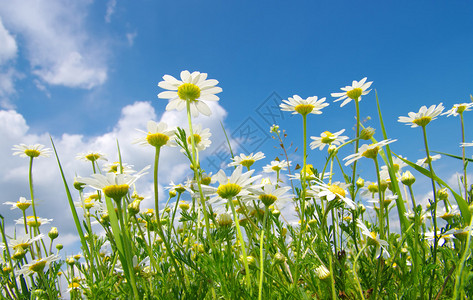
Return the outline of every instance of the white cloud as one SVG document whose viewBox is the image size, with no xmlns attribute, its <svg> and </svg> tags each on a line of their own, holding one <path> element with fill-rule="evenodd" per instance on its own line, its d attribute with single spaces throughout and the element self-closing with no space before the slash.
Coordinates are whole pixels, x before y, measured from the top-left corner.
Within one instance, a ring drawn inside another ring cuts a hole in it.
<svg viewBox="0 0 473 300">
<path fill-rule="evenodd" d="M 18 48 L 17 49 L 17 44 L 14 38 L 4 26 L 2 20 L 1 15 L 0 17 L 0 45 L 2 45 L 0 48 L 0 65 L 1 65 L 7 61 L 15 58 L 16 57 Z"/>
<path fill-rule="evenodd" d="M 104 83 L 107 78 L 107 68 L 105 60 L 106 54 L 106 47 L 92 38 L 85 28 L 87 9 L 90 1 L 10 1 L 0 0 L 0 13 L 7 28 L 21 38 L 24 42 L 26 56 L 30 63 L 33 73 L 46 83 L 54 85 L 61 85 L 69 87 L 89 89 Z"/>
<path fill-rule="evenodd" d="M 115 1 L 117 0 L 109 0 L 107 3 L 107 7 L 106 11 L 105 20 L 108 24 L 109 23 L 111 22 L 111 16 L 114 14 L 117 2 Z"/>
<path fill-rule="evenodd" d="M 144 166 L 153 164 L 154 154 L 154 148 L 131 143 L 137 138 L 144 135 L 135 129 L 146 130 L 147 120 L 164 121 L 169 122 L 169 126 L 178 126 L 187 127 L 187 121 L 184 110 L 180 112 L 174 111 L 166 112 L 158 117 L 150 102 L 136 102 L 123 108 L 120 119 L 111 131 L 99 136 L 72 135 L 66 133 L 59 137 L 53 137 L 58 154 L 74 199 L 77 200 L 79 194 L 72 188 L 73 178 L 77 175 L 85 177 L 90 176 L 92 172 L 91 164 L 74 158 L 77 154 L 89 151 L 99 151 L 107 155 L 110 163 L 118 160 L 116 140 L 120 141 L 120 148 L 123 161 L 134 166 L 134 170 L 141 170 Z M 0 190 L 2 190 L 2 202 L 9 201 L 15 201 L 21 196 L 30 198 L 28 183 L 28 159 L 12 156 L 12 146 L 19 143 L 31 144 L 40 143 L 50 147 L 49 134 L 30 134 L 27 122 L 23 116 L 14 110 L 0 110 L 0 135 L 2 139 L 0 146 L 0 154 L 4 159 L 0 160 Z M 57 226 L 61 237 L 66 237 L 67 241 L 57 240 L 62 244 L 78 242 L 74 235 L 76 231 L 56 161 L 54 157 L 40 157 L 34 160 L 33 175 L 35 197 L 38 201 L 37 212 L 39 217 L 55 219 L 52 223 L 45 226 L 42 231 L 47 232 L 50 226 Z M 189 163 L 178 148 L 164 148 L 161 152 L 159 174 L 160 202 L 165 202 L 167 197 L 163 187 L 168 186 L 171 179 L 177 183 L 185 180 L 186 175 L 190 175 Z M 211 128 L 213 148 L 224 138 L 220 124 L 228 113 L 217 103 L 210 103 L 213 114 L 211 118 L 202 116 L 194 120 L 195 124 L 202 123 L 204 128 Z M 141 195 L 148 196 L 147 200 L 143 202 L 142 207 L 154 207 L 152 182 L 153 178 L 152 171 L 137 182 L 137 190 Z M 0 213 L 5 217 L 7 224 L 11 224 L 22 215 L 19 211 L 11 211 L 8 206 L 0 204 Z M 212 153 L 212 147 L 201 153 L 201 159 Z"/>
<path fill-rule="evenodd" d="M 130 32 L 126 34 L 126 36 L 129 46 L 133 46 L 135 38 L 136 38 L 137 34 L 137 33 L 135 30 L 134 32 Z"/>
</svg>

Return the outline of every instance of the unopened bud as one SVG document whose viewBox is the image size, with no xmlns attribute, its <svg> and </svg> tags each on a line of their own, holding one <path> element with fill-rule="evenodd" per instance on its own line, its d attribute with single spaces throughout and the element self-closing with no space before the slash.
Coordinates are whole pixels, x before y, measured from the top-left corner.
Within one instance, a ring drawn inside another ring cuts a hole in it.
<svg viewBox="0 0 473 300">
<path fill-rule="evenodd" d="M 367 140 L 371 139 L 375 133 L 375 129 L 371 127 L 366 127 L 368 128 L 364 128 L 360 133 L 360 139 Z"/>
<path fill-rule="evenodd" d="M 411 186 L 416 180 L 415 178 L 410 171 L 407 171 L 403 173 L 401 177 L 401 181 L 404 185 Z"/>
<path fill-rule="evenodd" d="M 364 179 L 360 177 L 360 178 L 357 179 L 356 184 L 357 188 L 360 188 L 364 187 Z"/>
<path fill-rule="evenodd" d="M 49 236 L 51 240 L 53 240 L 57 238 L 59 234 L 57 229 L 56 227 L 52 227 L 49 232 L 48 235 Z"/>
</svg>

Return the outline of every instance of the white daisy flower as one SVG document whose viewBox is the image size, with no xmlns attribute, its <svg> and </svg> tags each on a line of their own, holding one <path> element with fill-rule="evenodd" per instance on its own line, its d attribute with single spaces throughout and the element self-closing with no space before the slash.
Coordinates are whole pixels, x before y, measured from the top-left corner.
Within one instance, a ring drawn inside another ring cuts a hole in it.
<svg viewBox="0 0 473 300">
<path fill-rule="evenodd" d="M 114 162 L 112 163 L 108 163 L 103 165 L 103 169 L 107 172 L 114 173 L 124 173 L 129 174 L 135 172 L 133 169 L 133 165 L 130 165 L 122 162 L 121 166 L 120 163 L 121 162 Z"/>
<path fill-rule="evenodd" d="M 323 148 L 327 145 L 333 145 L 338 146 L 344 143 L 348 138 L 347 136 L 341 136 L 341 135 L 345 130 L 346 129 L 342 129 L 342 130 L 332 133 L 328 131 L 323 132 L 320 137 L 311 136 L 310 138 L 314 141 L 310 143 L 310 148 L 312 149 L 319 148 L 319 150 L 323 150 Z"/>
<path fill-rule="evenodd" d="M 464 143 L 460 143 L 460 147 L 469 147 L 473 146 L 473 142 L 470 143 L 468 142 Z"/>
<path fill-rule="evenodd" d="M 13 206 L 9 209 L 13 210 L 17 208 L 18 208 L 23 211 L 27 209 L 32 203 L 32 201 L 30 200 L 28 200 L 24 197 L 20 197 L 18 201 L 16 202 L 12 202 L 8 201 L 2 204 L 7 205 L 9 205 Z"/>
<path fill-rule="evenodd" d="M 394 173 L 398 178 L 403 168 L 408 166 L 404 161 L 397 157 L 394 157 L 393 160 L 393 165 Z M 380 177 L 384 179 L 388 179 L 390 178 L 389 175 L 388 167 L 385 165 L 381 167 L 380 176 Z M 400 156 L 401 157 L 405 159 L 407 158 Z"/>
<path fill-rule="evenodd" d="M 457 205 L 452 205 L 450 209 L 448 211 L 444 208 L 442 208 L 436 211 L 436 216 L 437 218 L 441 218 L 446 221 L 448 222 L 449 220 L 455 216 L 460 215 L 460 213 L 459 209 Z"/>
<path fill-rule="evenodd" d="M 321 181 L 317 181 L 315 185 L 309 188 L 320 198 L 325 196 L 328 201 L 331 201 L 335 199 L 339 199 L 343 201 L 350 209 L 355 209 L 355 203 L 350 199 L 346 197 L 347 194 L 346 189 L 348 185 L 339 182 L 335 182 L 331 184 L 326 184 Z"/>
<path fill-rule="evenodd" d="M 228 167 L 241 165 L 246 167 L 249 168 L 257 161 L 262 159 L 266 157 L 265 156 L 263 152 L 258 152 L 254 154 L 252 153 L 249 155 L 240 154 L 239 156 L 235 156 L 232 160 L 233 160 L 233 162 L 228 164 Z"/>
<path fill-rule="evenodd" d="M 147 135 L 141 138 L 135 139 L 133 143 L 138 143 L 136 144 L 147 146 L 145 145 L 150 145 L 156 147 L 161 147 L 168 144 L 169 141 L 174 139 L 175 135 L 175 128 L 168 129 L 168 125 L 164 122 L 157 123 L 151 120 L 147 122 L 147 127 L 148 133 L 141 130 L 137 130 Z"/>
<path fill-rule="evenodd" d="M 276 186 L 271 184 L 266 184 L 261 187 L 255 188 L 250 186 L 249 189 L 254 195 L 251 196 L 251 198 L 261 201 L 264 205 L 269 207 L 277 202 L 278 205 L 281 206 L 288 202 L 292 200 L 292 195 L 286 193 L 292 188 L 288 187 L 282 187 L 276 188 Z"/>
<path fill-rule="evenodd" d="M 53 221 L 53 219 L 49 219 L 31 216 L 27 216 L 26 219 L 26 225 L 30 226 L 31 227 L 38 227 L 44 224 L 48 224 Z M 24 218 L 21 218 L 14 221 L 16 222 L 14 223 L 23 225 L 25 224 L 25 220 Z"/>
<path fill-rule="evenodd" d="M 416 165 L 418 165 L 424 168 L 426 168 L 428 166 L 428 162 L 427 157 L 425 158 L 423 158 L 416 161 Z M 435 161 L 441 158 L 441 155 L 439 154 L 431 156 L 430 157 L 430 162 Z"/>
<path fill-rule="evenodd" d="M 84 153 L 80 153 L 76 155 L 76 159 L 81 160 L 89 161 L 94 162 L 100 159 L 103 160 L 107 161 L 108 160 L 104 154 L 100 152 L 88 151 L 90 152 Z"/>
<path fill-rule="evenodd" d="M 144 168 L 144 169 L 137 173 L 132 175 L 128 174 L 124 174 L 108 173 L 106 175 L 98 174 L 93 174 L 88 178 L 77 178 L 77 181 L 84 183 L 93 188 L 97 190 L 102 190 L 104 194 L 108 197 L 118 201 L 127 194 L 132 184 L 139 178 L 145 174 L 147 174 L 143 172 L 149 168 L 148 166 Z"/>
<path fill-rule="evenodd" d="M 186 70 L 181 72 L 180 76 L 181 80 L 176 79 L 172 76 L 168 75 L 163 76 L 164 81 L 159 82 L 158 86 L 167 90 L 158 94 L 158 98 L 165 99 L 169 99 L 170 101 L 166 107 L 167 112 L 175 109 L 180 111 L 186 108 L 186 101 L 190 101 L 190 109 L 193 117 L 197 117 L 201 113 L 207 116 L 211 116 L 211 111 L 207 104 L 203 101 L 218 101 L 219 97 L 215 95 L 223 91 L 221 88 L 216 86 L 219 81 L 212 79 L 207 80 L 207 73 L 201 73 L 196 71 L 192 73 Z"/>
<path fill-rule="evenodd" d="M 446 232 L 442 234 L 440 231 L 437 231 L 437 238 L 438 244 L 439 246 L 443 246 L 446 242 L 454 238 L 453 232 L 454 230 L 449 231 L 451 232 Z M 431 244 L 433 244 L 433 242 L 435 239 L 435 235 L 433 231 L 430 231 L 425 233 L 425 239 Z"/>
<path fill-rule="evenodd" d="M 41 156 L 48 157 L 50 156 L 51 150 L 50 148 L 45 148 L 45 146 L 40 144 L 31 145 L 21 144 L 19 145 L 14 145 L 12 149 L 14 151 L 13 155 L 18 155 L 21 157 L 29 157 L 33 158 Z"/>
<path fill-rule="evenodd" d="M 300 114 L 304 116 L 310 114 L 322 114 L 321 109 L 329 105 L 329 103 L 325 103 L 326 98 L 317 99 L 319 98 L 316 96 L 306 98 L 308 99 L 303 99 L 297 95 L 292 96 L 294 97 L 289 97 L 288 100 L 283 100 L 284 103 L 280 104 L 281 111 L 289 111 L 293 114 Z"/>
<path fill-rule="evenodd" d="M 391 139 L 387 139 L 374 144 L 364 144 L 359 148 L 357 153 L 349 155 L 342 160 L 347 160 L 347 161 L 344 166 L 347 166 L 353 162 L 363 157 L 374 159 L 376 158 L 378 153 L 381 148 L 382 147 L 393 142 L 397 141 L 396 139 L 392 140 Z"/>
<path fill-rule="evenodd" d="M 284 160 L 280 161 L 271 161 L 271 163 L 270 164 L 263 167 L 263 172 L 268 173 L 269 173 L 288 170 L 287 169 L 288 165 L 291 166 L 292 164 L 292 162 L 291 161 L 287 162 Z"/>
<path fill-rule="evenodd" d="M 452 235 L 456 238 L 461 240 L 466 241 L 467 238 L 469 234 L 472 236 L 473 236 L 473 228 L 469 226 L 464 227 L 466 228 L 455 228 L 448 231 L 443 234 L 444 235 L 449 236 L 447 235 Z"/>
<path fill-rule="evenodd" d="M 23 275 L 26 276 L 31 275 L 35 273 L 43 272 L 44 268 L 51 263 L 60 259 L 60 255 L 50 255 L 50 256 L 32 261 L 31 263 L 23 265 L 17 274 L 17 276 Z"/>
<path fill-rule="evenodd" d="M 441 114 L 444 108 L 441 102 L 439 105 L 433 105 L 428 108 L 423 105 L 417 113 L 413 112 L 409 112 L 407 117 L 401 116 L 398 118 L 398 122 L 405 123 L 413 128 L 420 126 L 424 127 L 433 120 L 435 120 L 437 116 Z"/>
<path fill-rule="evenodd" d="M 333 97 L 339 97 L 333 102 L 337 102 L 343 100 L 344 100 L 341 105 L 340 107 L 342 107 L 353 100 L 359 99 L 357 100 L 361 102 L 361 96 L 367 95 L 371 90 L 367 90 L 371 86 L 372 82 L 366 82 L 367 78 L 366 77 L 364 78 L 358 82 L 359 81 L 353 81 L 351 86 L 347 86 L 340 89 L 345 92 L 335 93 L 331 93 L 332 98 Z"/>
<path fill-rule="evenodd" d="M 31 245 L 35 242 L 41 240 L 41 239 L 46 236 L 44 234 L 40 234 L 36 236 L 32 238 L 31 239 L 29 235 L 27 235 L 20 237 L 15 238 L 17 239 L 11 239 L 8 244 L 15 252 L 18 248 L 22 248 L 24 250 L 25 250 Z"/>
<path fill-rule="evenodd" d="M 452 108 L 449 110 L 441 114 L 443 115 L 447 115 L 447 117 L 452 116 L 450 115 L 457 116 L 465 111 L 471 111 L 472 106 L 473 108 L 473 103 L 463 103 L 459 104 L 454 104 Z"/>
<path fill-rule="evenodd" d="M 365 224 L 359 219 L 357 221 L 357 226 L 361 229 L 363 236 L 364 234 L 367 238 L 367 242 L 372 245 L 376 245 L 376 258 L 380 258 L 381 254 L 385 257 L 390 257 L 389 253 L 388 253 L 387 249 L 389 246 L 388 242 L 384 240 L 382 240 L 378 237 L 377 233 L 369 231 Z"/>
<path fill-rule="evenodd" d="M 207 195 L 217 195 L 224 199 L 230 199 L 237 196 L 248 195 L 249 193 L 248 188 L 253 182 L 261 177 L 260 175 L 251 178 L 251 176 L 255 170 L 251 170 L 242 174 L 242 166 L 238 165 L 229 178 L 222 169 L 215 176 L 214 174 L 215 179 L 219 184 L 218 188 L 206 185 L 202 185 L 203 192 Z"/>
<path fill-rule="evenodd" d="M 198 151 L 202 151 L 209 147 L 211 144 L 210 136 L 212 135 L 209 128 L 202 129 L 202 126 L 203 125 L 199 124 L 195 126 L 194 125 L 193 130 L 194 140 L 196 148 Z M 189 151 L 192 151 L 192 143 L 189 129 L 185 129 L 186 136 L 187 138 L 187 142 Z M 173 146 L 177 146 L 177 139 L 174 139 L 171 143 L 170 145 Z M 185 152 L 184 149 L 180 149 L 181 152 Z"/>
</svg>

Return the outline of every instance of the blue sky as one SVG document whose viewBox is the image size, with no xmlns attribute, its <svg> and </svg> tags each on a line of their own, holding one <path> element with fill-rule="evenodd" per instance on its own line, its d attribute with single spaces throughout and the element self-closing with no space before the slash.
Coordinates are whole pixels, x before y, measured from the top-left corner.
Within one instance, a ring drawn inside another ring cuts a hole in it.
<svg viewBox="0 0 473 300">
<path fill-rule="evenodd" d="M 373 91 L 360 102 L 363 117 L 372 116 L 369 126 L 378 128 L 374 89 L 378 92 L 389 136 L 398 139 L 391 149 L 414 161 L 425 156 L 420 131 L 397 122 L 397 118 L 426 105 L 442 103 L 448 109 L 455 103 L 468 102 L 473 86 L 473 2 L 469 1 L 228 1 L 0 1 L 0 131 L 4 137 L 0 143 L 0 152 L 5 158 L 1 163 L 0 187 L 6 191 L 4 201 L 12 201 L 27 194 L 26 160 L 11 156 L 11 146 L 20 143 L 48 143 L 48 136 L 53 135 L 65 165 L 69 168 L 69 181 L 76 173 L 86 177 L 91 173 L 87 165 L 74 159 L 77 153 L 92 150 L 105 152 L 111 161 L 116 160 L 115 139 L 119 139 L 127 156 L 137 169 L 151 163 L 150 151 L 130 144 L 130 137 L 139 136 L 135 128 L 144 130 L 149 119 L 160 120 L 183 126 L 183 113 L 165 111 L 166 101 L 156 97 L 161 90 L 157 85 L 164 73 L 178 77 L 181 70 L 207 72 L 210 78 L 217 79 L 223 91 L 211 117 L 198 119 L 213 132 L 213 147 L 206 156 L 216 152 L 223 139 L 219 121 L 223 123 L 234 143 L 236 153 L 246 150 L 266 152 L 267 162 L 278 154 L 269 138 L 261 145 L 238 145 L 237 129 L 248 124 L 264 137 L 269 131 L 269 123 L 258 112 L 279 95 L 283 100 L 296 94 L 304 98 L 311 96 L 327 97 L 331 105 L 323 110 L 323 115 L 309 117 L 309 135 L 317 135 L 326 130 L 334 132 L 346 127 L 346 135 L 353 136 L 354 103 L 341 108 L 332 102 L 331 93 L 364 77 L 373 82 Z M 37 181 L 37 196 L 43 199 L 42 210 L 49 217 L 55 217 L 51 211 L 66 209 L 54 160 L 46 158 L 35 166 L 41 177 Z M 432 149 L 460 155 L 459 118 L 441 117 L 428 126 Z M 282 129 L 287 129 L 288 140 L 300 149 L 292 158 L 297 162 L 301 160 L 301 120 L 286 113 L 278 119 Z M 170 162 L 162 167 L 174 170 L 162 176 L 163 180 L 182 180 L 187 172 L 182 157 L 169 152 L 166 156 Z M 461 167 L 456 161 L 445 158 L 437 163 L 438 172 L 449 178 Z M 326 154 L 317 150 L 309 152 L 309 161 L 317 164 Z M 472 141 L 471 117 L 467 111 L 465 115 L 467 141 Z M 13 219 L 17 216 L 0 206 L 0 212 Z M 71 227 L 64 225 L 64 232 L 72 232 Z"/>
</svg>

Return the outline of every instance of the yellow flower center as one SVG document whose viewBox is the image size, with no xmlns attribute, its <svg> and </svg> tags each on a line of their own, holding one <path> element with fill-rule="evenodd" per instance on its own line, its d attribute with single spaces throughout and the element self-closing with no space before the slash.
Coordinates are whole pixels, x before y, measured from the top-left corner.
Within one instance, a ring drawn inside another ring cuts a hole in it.
<svg viewBox="0 0 473 300">
<path fill-rule="evenodd" d="M 209 185 L 211 182 L 211 177 L 207 176 L 208 177 L 204 177 L 201 179 L 201 183 L 205 185 Z"/>
<path fill-rule="evenodd" d="M 89 198 L 88 198 L 84 200 L 84 208 L 88 210 L 92 208 L 94 206 L 94 202 Z"/>
<path fill-rule="evenodd" d="M 115 185 L 107 186 L 103 188 L 103 191 L 106 196 L 115 200 L 116 201 L 120 201 L 122 197 L 123 197 L 127 194 L 129 189 L 129 185 L 127 184 L 123 184 L 121 185 Z"/>
<path fill-rule="evenodd" d="M 28 248 L 30 244 L 28 243 L 21 243 L 16 245 L 12 248 L 15 250 L 19 248 L 26 249 Z"/>
<path fill-rule="evenodd" d="M 278 165 L 274 165 L 274 167 L 273 165 L 271 169 L 277 172 L 281 170 L 281 167 Z"/>
<path fill-rule="evenodd" d="M 148 133 L 147 137 L 146 138 L 149 144 L 153 146 L 158 148 L 164 146 L 168 142 L 169 138 L 170 137 L 162 133 Z"/>
<path fill-rule="evenodd" d="M 294 109 L 295 109 L 295 111 L 304 116 L 312 112 L 314 108 L 314 105 L 310 104 L 298 104 L 300 105 L 296 105 Z"/>
<path fill-rule="evenodd" d="M 374 245 L 378 245 L 379 244 L 377 240 L 377 234 L 374 232 L 370 232 L 370 239 L 368 240 L 368 244 Z"/>
<path fill-rule="evenodd" d="M 194 101 L 200 97 L 200 95 L 201 91 L 199 87 L 194 84 L 190 83 L 184 83 L 178 87 L 178 91 L 177 92 L 180 99 Z"/>
<path fill-rule="evenodd" d="M 336 140 L 335 136 L 331 133 L 332 132 L 326 131 L 322 134 L 326 135 L 322 137 L 321 142 L 325 144 L 329 144 Z"/>
<path fill-rule="evenodd" d="M 190 207 L 190 205 L 186 202 L 181 201 L 179 205 L 179 209 L 180 208 L 185 211 L 187 211 Z"/>
<path fill-rule="evenodd" d="M 379 148 L 377 145 L 376 147 L 370 148 L 370 147 L 362 153 L 362 157 L 363 156 L 367 158 L 375 159 L 377 156 L 379 149 Z"/>
<path fill-rule="evenodd" d="M 36 157 L 37 157 L 41 154 L 40 151 L 33 149 L 27 149 L 23 152 L 28 156 L 33 158 Z"/>
<path fill-rule="evenodd" d="M 39 227 L 41 224 L 40 220 L 39 220 L 33 216 L 28 216 L 27 219 L 27 225 L 33 227 Z"/>
<path fill-rule="evenodd" d="M 16 204 L 16 205 L 19 209 L 24 211 L 25 210 L 32 204 L 28 202 L 19 202 L 19 200 Z"/>
<path fill-rule="evenodd" d="M 241 187 L 239 185 L 232 183 L 226 183 L 228 184 L 220 185 L 217 190 L 217 194 L 221 197 L 225 199 L 229 199 L 236 196 L 241 191 Z"/>
<path fill-rule="evenodd" d="M 67 288 L 74 289 L 78 289 L 80 288 L 80 284 L 77 282 L 73 282 L 67 286 L 69 287 Z"/>
<path fill-rule="evenodd" d="M 309 176 L 314 175 L 313 170 L 312 172 L 313 166 L 312 164 L 307 164 L 305 168 L 302 168 L 301 172 L 301 176 L 305 171 L 306 177 L 307 175 Z"/>
<path fill-rule="evenodd" d="M 427 125 L 432 119 L 430 116 L 423 116 L 423 117 L 413 120 L 413 124 L 414 123 L 419 126 L 423 127 Z"/>
<path fill-rule="evenodd" d="M 194 139 L 195 145 L 198 145 L 200 143 L 202 139 L 200 135 L 196 134 L 194 134 Z M 192 144 L 191 137 L 190 135 L 187 139 L 188 144 L 190 145 Z"/>
<path fill-rule="evenodd" d="M 99 154 L 95 153 L 92 153 L 88 154 L 84 157 L 88 160 L 92 162 L 93 162 L 97 160 L 101 157 Z"/>
<path fill-rule="evenodd" d="M 466 108 L 466 105 L 461 104 L 463 105 L 458 105 L 456 109 L 456 112 L 460 114 L 464 112 Z"/>
<path fill-rule="evenodd" d="M 448 221 L 454 217 L 454 214 L 448 213 L 446 213 L 441 216 L 439 217 L 441 218 L 448 222 Z"/>
<path fill-rule="evenodd" d="M 42 272 L 46 264 L 46 261 L 42 260 L 35 263 L 30 266 L 29 265 L 29 270 L 30 270 L 36 273 L 41 272 Z"/>
<path fill-rule="evenodd" d="M 259 199 L 262 201 L 265 206 L 269 206 L 273 204 L 277 199 L 277 197 L 273 195 L 269 194 L 261 194 L 263 195 L 259 195 Z"/>
<path fill-rule="evenodd" d="M 360 88 L 355 88 L 349 91 L 347 91 L 347 96 L 352 99 L 355 100 L 357 100 L 362 94 L 363 90 Z"/>
<path fill-rule="evenodd" d="M 117 173 L 118 169 L 119 164 L 118 166 L 118 164 L 115 164 L 111 166 L 109 172 Z"/>
<path fill-rule="evenodd" d="M 330 185 L 329 187 L 329 191 L 337 195 L 338 196 L 345 197 L 346 193 L 344 189 L 343 189 L 337 185 Z"/>
<path fill-rule="evenodd" d="M 240 163 L 241 165 L 246 167 L 248 168 L 252 165 L 254 164 L 255 160 L 251 159 L 244 159 L 246 160 L 242 160 Z"/>
</svg>

